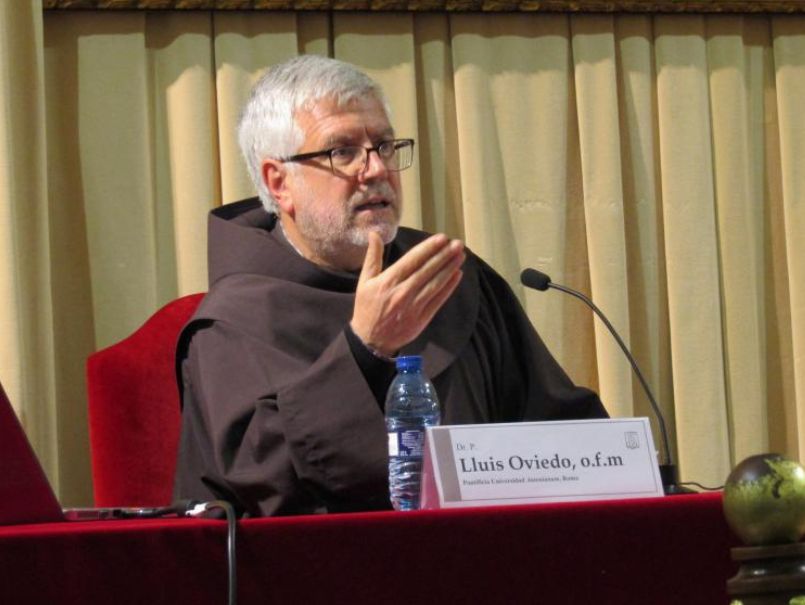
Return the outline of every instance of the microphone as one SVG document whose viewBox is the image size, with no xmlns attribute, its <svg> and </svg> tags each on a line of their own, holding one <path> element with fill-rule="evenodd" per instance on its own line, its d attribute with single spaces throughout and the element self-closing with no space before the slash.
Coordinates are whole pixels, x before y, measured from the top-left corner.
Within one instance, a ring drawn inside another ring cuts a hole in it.
<svg viewBox="0 0 805 605">
<path fill-rule="evenodd" d="M 600 309 L 590 299 L 580 292 L 559 284 L 553 283 L 548 275 L 532 268 L 525 268 L 521 274 L 521 283 L 525 286 L 536 290 L 543 291 L 553 288 L 571 295 L 581 300 L 592 309 L 610 331 L 628 360 L 643 389 L 646 394 L 660 428 L 665 464 L 659 464 L 660 474 L 665 494 L 672 495 L 690 493 L 690 490 L 679 485 L 677 470 L 671 452 L 664 417 L 647 383 L 634 358 L 619 335 Z"/>
</svg>

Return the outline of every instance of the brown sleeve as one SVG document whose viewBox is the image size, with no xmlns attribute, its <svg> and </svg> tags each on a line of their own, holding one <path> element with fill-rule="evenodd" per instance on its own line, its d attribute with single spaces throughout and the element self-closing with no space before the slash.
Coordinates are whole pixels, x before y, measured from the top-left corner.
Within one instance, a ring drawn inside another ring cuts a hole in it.
<svg viewBox="0 0 805 605">
<path fill-rule="evenodd" d="M 177 496 L 194 497 L 194 487 L 234 501 L 245 511 L 262 515 L 323 510 L 346 510 L 388 507 L 386 438 L 382 411 L 353 356 L 343 331 L 335 338 L 316 360 L 295 359 L 222 322 L 214 322 L 194 333 L 183 369 L 185 383 L 183 440 L 177 472 Z"/>
</svg>

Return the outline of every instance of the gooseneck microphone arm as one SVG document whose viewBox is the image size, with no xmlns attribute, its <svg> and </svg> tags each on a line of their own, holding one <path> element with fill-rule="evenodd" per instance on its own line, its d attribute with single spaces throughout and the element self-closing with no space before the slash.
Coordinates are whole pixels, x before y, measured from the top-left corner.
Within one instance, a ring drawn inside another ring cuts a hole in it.
<svg viewBox="0 0 805 605">
<path fill-rule="evenodd" d="M 681 493 L 688 490 L 679 487 L 676 470 L 671 451 L 664 418 L 648 384 L 641 371 L 636 361 L 611 323 L 593 301 L 582 293 L 568 287 L 552 282 L 549 276 L 535 269 L 527 268 L 521 272 L 521 282 L 524 286 L 541 291 L 553 288 L 571 295 L 581 300 L 594 311 L 608 329 L 629 361 L 649 401 L 658 423 L 661 435 L 665 464 L 660 466 L 661 476 L 666 494 Z"/>
</svg>

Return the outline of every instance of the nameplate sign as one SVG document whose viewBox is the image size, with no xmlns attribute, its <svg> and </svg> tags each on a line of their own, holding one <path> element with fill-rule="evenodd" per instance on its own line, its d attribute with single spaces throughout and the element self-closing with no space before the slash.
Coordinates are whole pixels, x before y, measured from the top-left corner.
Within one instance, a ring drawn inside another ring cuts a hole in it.
<svg viewBox="0 0 805 605">
<path fill-rule="evenodd" d="M 537 422 L 442 426 L 427 428 L 422 490 L 421 508 L 441 508 L 550 502 L 618 499 L 663 496 L 663 488 L 648 418 Z"/>
</svg>

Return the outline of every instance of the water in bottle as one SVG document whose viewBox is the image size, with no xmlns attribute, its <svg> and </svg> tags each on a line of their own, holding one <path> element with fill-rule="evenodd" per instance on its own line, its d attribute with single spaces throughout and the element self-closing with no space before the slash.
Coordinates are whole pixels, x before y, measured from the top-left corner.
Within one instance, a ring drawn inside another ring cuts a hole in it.
<svg viewBox="0 0 805 605">
<path fill-rule="evenodd" d="M 389 443 L 389 478 L 391 502 L 396 510 L 415 510 L 419 508 L 420 501 L 421 477 L 425 431 L 425 427 L 438 425 L 440 420 L 440 411 L 436 392 L 432 384 L 422 372 L 422 356 L 404 356 L 396 359 L 397 373 L 389 389 L 385 405 L 386 424 Z"/>
</svg>

